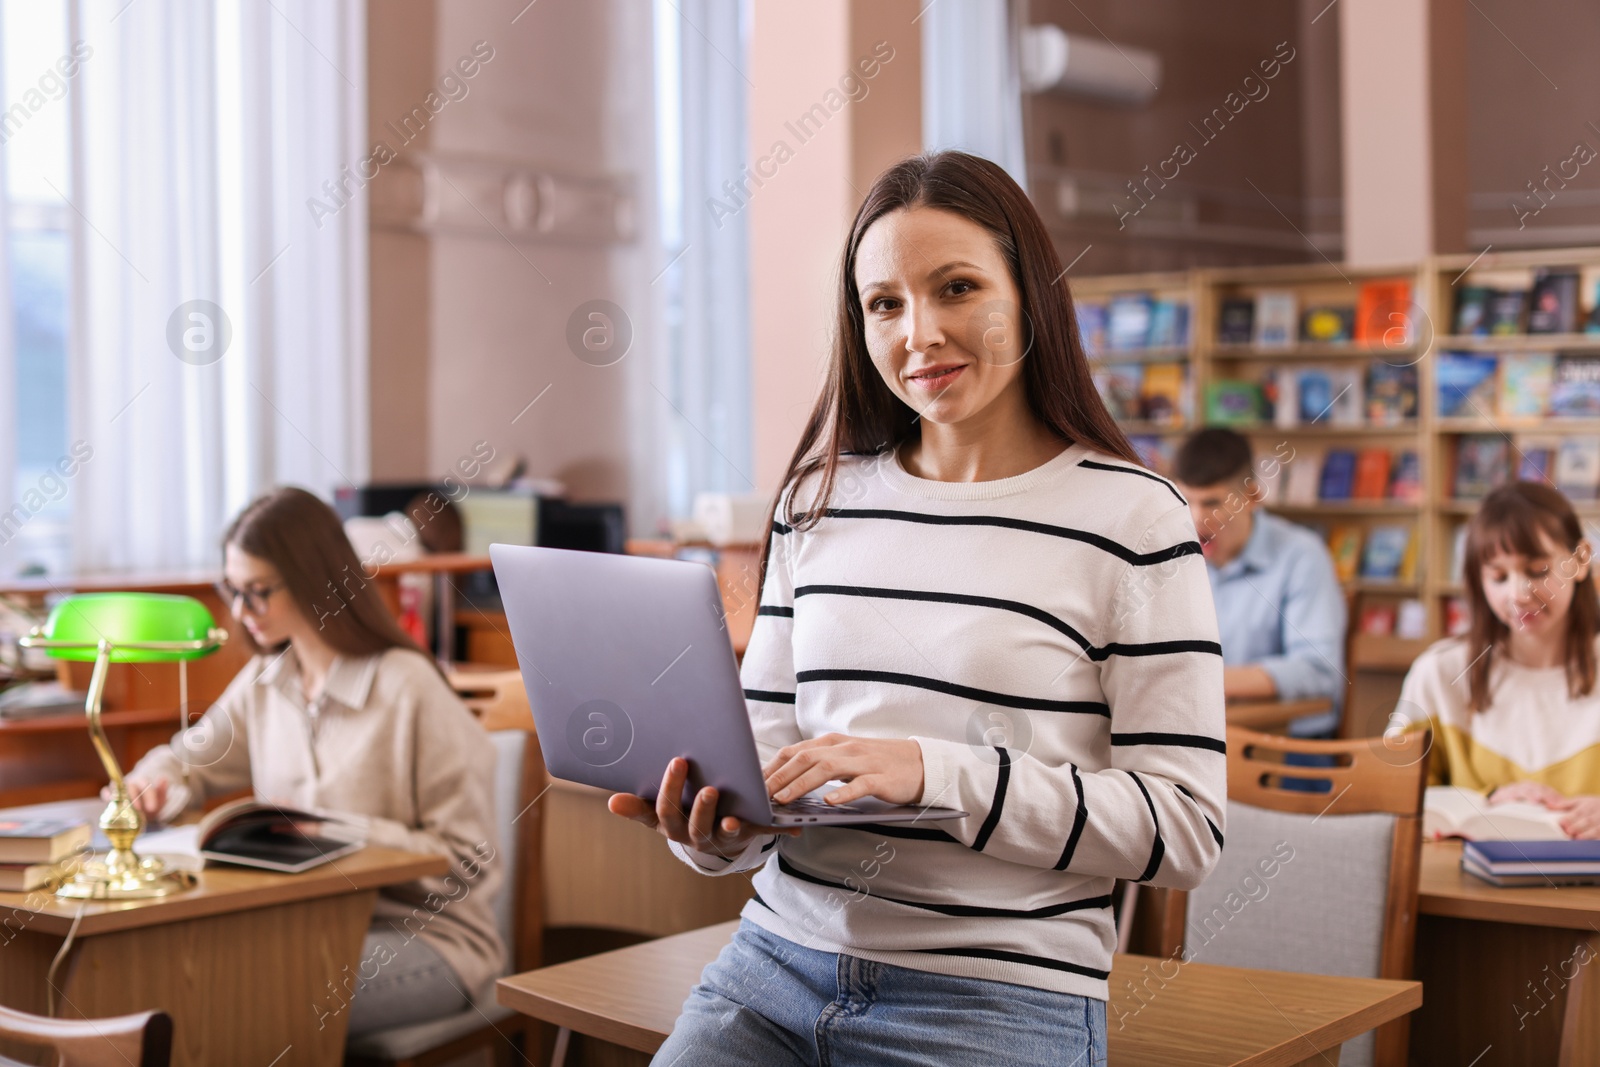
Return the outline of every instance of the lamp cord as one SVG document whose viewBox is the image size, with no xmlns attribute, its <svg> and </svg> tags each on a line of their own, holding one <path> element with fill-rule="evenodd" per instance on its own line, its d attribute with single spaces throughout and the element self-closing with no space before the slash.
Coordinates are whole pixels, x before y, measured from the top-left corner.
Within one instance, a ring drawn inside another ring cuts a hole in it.
<svg viewBox="0 0 1600 1067">
<path fill-rule="evenodd" d="M 46 1016 L 52 1018 L 56 1017 L 56 1008 L 55 1001 L 57 990 L 56 977 L 59 969 L 72 948 L 80 922 L 85 912 L 87 903 L 80 903 L 66 937 L 47 971 L 47 1007 Z"/>
</svg>

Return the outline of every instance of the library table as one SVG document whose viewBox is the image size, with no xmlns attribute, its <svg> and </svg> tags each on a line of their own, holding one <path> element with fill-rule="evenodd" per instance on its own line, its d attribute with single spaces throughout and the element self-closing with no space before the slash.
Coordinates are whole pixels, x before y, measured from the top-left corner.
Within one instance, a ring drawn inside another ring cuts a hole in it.
<svg viewBox="0 0 1600 1067">
<path fill-rule="evenodd" d="M 1427 1005 L 1412 1019 L 1411 1048 L 1414 1061 L 1424 1065 L 1559 1064 L 1563 1067 L 1600 1067 L 1600 886 L 1496 887 L 1460 870 L 1460 841 L 1424 842 L 1420 872 L 1416 972 L 1427 988 Z"/>
<path fill-rule="evenodd" d="M 296 876 L 216 865 L 199 872 L 195 888 L 161 899 L 118 902 L 82 902 L 58 899 L 48 893 L 0 893 L 0 1005 L 37 1014 L 47 1013 L 47 974 L 70 933 L 73 942 L 56 975 L 56 1015 L 96 1018 L 161 1008 L 173 1016 L 173 1065 L 338 1065 L 343 1062 L 349 995 L 343 984 L 347 967 L 352 983 L 379 888 L 447 872 L 445 858 L 371 846 Z M 35 1064 L 28 1051 L 0 1040 L 0 1055 Z"/>
<path fill-rule="evenodd" d="M 1294 974 L 1191 963 L 1164 980 L 1160 959 L 1120 954 L 1113 963 L 1108 1029 L 1110 1061 L 1120 1067 L 1211 1067 L 1217 1065 L 1288 1067 L 1299 1064 L 1336 1065 L 1341 1043 L 1415 1009 L 1422 1001 L 1422 986 L 1416 982 Z M 498 1002 L 535 1018 L 647 1053 L 654 1053 L 665 1040 L 700 973 L 732 937 L 737 920 L 501 979 L 497 985 Z"/>
</svg>

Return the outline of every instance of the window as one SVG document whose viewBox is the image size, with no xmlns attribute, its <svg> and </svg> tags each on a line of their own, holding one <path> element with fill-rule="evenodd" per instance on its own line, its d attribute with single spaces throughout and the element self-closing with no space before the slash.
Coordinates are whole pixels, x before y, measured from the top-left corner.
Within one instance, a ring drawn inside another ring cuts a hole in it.
<svg viewBox="0 0 1600 1067">
<path fill-rule="evenodd" d="M 10 397 L 12 409 L 0 420 L 0 454 L 10 468 L 0 474 L 0 574 L 59 573 L 68 569 L 72 496 L 54 466 L 68 451 L 67 332 L 70 267 L 67 194 L 69 190 L 69 83 L 56 64 L 70 53 L 64 0 L 0 0 L 0 39 L 3 43 L 4 113 L 0 117 L 0 153 L 4 160 L 4 251 L 11 309 L 0 321 L 9 324 L 10 335 L 0 347 L 0 369 L 10 380 L 0 384 L 0 397 Z"/>
</svg>

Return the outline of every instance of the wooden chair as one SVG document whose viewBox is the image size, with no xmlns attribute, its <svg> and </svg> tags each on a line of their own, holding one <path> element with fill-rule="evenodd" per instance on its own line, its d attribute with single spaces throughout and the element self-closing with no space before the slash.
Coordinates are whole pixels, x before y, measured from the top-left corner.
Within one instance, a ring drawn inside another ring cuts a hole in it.
<svg viewBox="0 0 1600 1067">
<path fill-rule="evenodd" d="M 524 684 L 518 670 L 482 671 L 459 667 L 448 674 L 449 682 L 496 743 L 501 781 L 497 782 L 495 808 L 502 849 L 514 846 L 514 864 L 496 911 L 511 954 L 512 974 L 543 965 L 543 895 L 542 891 L 543 805 L 538 802 L 546 786 L 546 776 Z M 536 1045 L 537 1022 L 494 1004 L 492 992 L 458 1015 L 361 1036 L 350 1043 L 345 1060 L 347 1067 L 433 1067 L 485 1047 L 493 1050 L 498 1064 L 523 1063 Z"/>
<path fill-rule="evenodd" d="M 1233 727 L 1227 730 L 1228 809 L 1224 857 L 1205 883 L 1190 893 L 1147 894 L 1163 955 L 1204 962 L 1312 973 L 1409 980 L 1412 972 L 1420 862 L 1422 802 L 1431 736 L 1428 732 L 1344 741 L 1304 741 Z M 1344 1064 L 1404 1065 L 1407 1059 L 1408 1023 L 1404 1016 L 1346 1044 Z M 1301 766 L 1285 762 L 1290 754 L 1331 758 L 1334 766 Z M 1297 779 L 1301 788 L 1285 788 L 1285 779 Z M 1324 791 L 1304 791 L 1308 782 L 1323 786 Z"/>
<path fill-rule="evenodd" d="M 173 1032 L 172 1018 L 164 1012 L 156 1011 L 99 1019 L 59 1019 L 33 1015 L 0 1006 L 0 1036 L 23 1044 L 47 1048 L 56 1054 L 59 1067 L 167 1067 L 170 1060 Z M 0 1055 L 0 1067 L 22 1067 L 17 1062 Z"/>
</svg>

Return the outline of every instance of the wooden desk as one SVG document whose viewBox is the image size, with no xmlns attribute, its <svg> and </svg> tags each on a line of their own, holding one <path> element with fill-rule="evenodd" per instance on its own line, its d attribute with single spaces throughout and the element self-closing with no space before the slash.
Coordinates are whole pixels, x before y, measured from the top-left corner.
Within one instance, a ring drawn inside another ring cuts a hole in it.
<svg viewBox="0 0 1600 1067">
<path fill-rule="evenodd" d="M 1226 705 L 1226 723 L 1231 726 L 1238 726 L 1268 732 L 1285 729 L 1293 720 L 1310 715 L 1318 714 L 1331 710 L 1332 702 L 1326 699 L 1309 699 L 1293 701 L 1232 701 Z"/>
<path fill-rule="evenodd" d="M 1337 1063 L 1339 1044 L 1414 1009 L 1423 1001 L 1420 983 L 1304 975 L 1188 963 L 1169 981 L 1161 982 L 1158 959 L 1118 955 L 1113 966 L 1108 1026 L 1111 1062 L 1120 1066 L 1203 1067 L 1227 1064 L 1253 1066 Z M 501 979 L 497 985 L 497 1002 L 534 1017 L 640 1051 L 653 1053 L 663 1043 L 701 971 L 729 940 L 738 923 L 729 922 L 617 951 Z"/>
<path fill-rule="evenodd" d="M 1600 1066 L 1600 912 L 1600 886 L 1498 888 L 1460 871 L 1461 842 L 1424 842 L 1420 877 L 1416 975 L 1428 989 L 1428 1004 L 1412 1019 L 1411 1052 L 1418 1064 L 1463 1065 L 1482 1055 L 1477 1067 L 1505 1064 L 1559 1064 L 1563 1067 Z"/>
<path fill-rule="evenodd" d="M 215 866 L 200 873 L 197 888 L 162 900 L 110 903 L 64 902 L 44 893 L 0 893 L 0 1004 L 41 1015 L 47 1011 L 47 973 L 76 919 L 78 925 L 71 949 L 57 974 L 57 1013 L 64 1017 L 100 1017 L 159 1008 L 171 1013 L 175 1024 L 173 1065 L 341 1064 L 348 1020 L 346 980 L 353 982 L 379 888 L 446 872 L 445 858 L 370 847 L 298 876 Z M 35 1063 L 21 1047 L 0 1043 L 0 1054 Z"/>
</svg>

